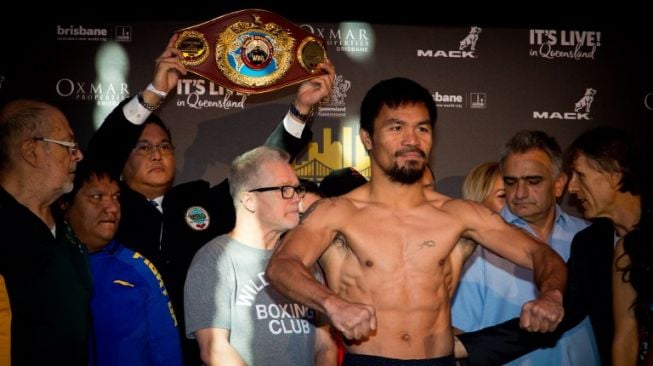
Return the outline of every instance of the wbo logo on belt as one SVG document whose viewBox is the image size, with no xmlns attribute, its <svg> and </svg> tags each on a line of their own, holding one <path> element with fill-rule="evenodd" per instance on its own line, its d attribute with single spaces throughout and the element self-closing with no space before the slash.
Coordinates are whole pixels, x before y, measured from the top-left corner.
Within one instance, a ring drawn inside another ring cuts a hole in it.
<svg viewBox="0 0 653 366">
<path fill-rule="evenodd" d="M 256 94 L 274 90 L 306 80 L 324 71 L 316 67 L 326 59 L 325 41 L 282 17 L 269 11 L 258 9 L 247 9 L 224 15 L 203 23 L 177 31 L 179 36 L 174 46 L 182 52 L 182 63 L 192 72 L 232 90 L 247 94 Z"/>
</svg>

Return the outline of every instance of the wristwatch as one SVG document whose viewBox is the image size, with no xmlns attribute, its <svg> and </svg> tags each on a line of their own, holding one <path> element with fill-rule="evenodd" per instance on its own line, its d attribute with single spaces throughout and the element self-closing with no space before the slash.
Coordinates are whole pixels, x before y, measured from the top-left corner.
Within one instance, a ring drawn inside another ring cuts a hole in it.
<svg viewBox="0 0 653 366">
<path fill-rule="evenodd" d="M 143 97 L 143 93 L 141 92 L 139 92 L 137 98 L 139 103 L 145 108 L 150 111 L 154 111 L 162 104 L 163 100 L 162 98 L 156 105 L 154 105 L 150 104 L 145 101 Z"/>
<path fill-rule="evenodd" d="M 316 109 L 312 106 L 308 114 L 301 114 L 297 108 L 295 106 L 293 102 L 292 104 L 291 102 L 289 111 L 293 116 L 305 123 L 309 123 L 313 121 L 315 114 Z"/>
</svg>

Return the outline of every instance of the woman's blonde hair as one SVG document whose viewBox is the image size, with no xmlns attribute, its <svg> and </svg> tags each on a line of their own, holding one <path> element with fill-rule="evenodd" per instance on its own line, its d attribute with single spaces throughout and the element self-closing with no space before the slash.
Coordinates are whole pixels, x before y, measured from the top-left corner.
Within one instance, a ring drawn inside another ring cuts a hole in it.
<svg viewBox="0 0 653 366">
<path fill-rule="evenodd" d="M 464 199 L 467 199 L 481 203 L 491 195 L 491 191 L 495 180 L 497 176 L 501 176 L 498 162 L 487 162 L 479 165 L 470 170 L 463 183 L 462 190 L 462 195 Z"/>
</svg>

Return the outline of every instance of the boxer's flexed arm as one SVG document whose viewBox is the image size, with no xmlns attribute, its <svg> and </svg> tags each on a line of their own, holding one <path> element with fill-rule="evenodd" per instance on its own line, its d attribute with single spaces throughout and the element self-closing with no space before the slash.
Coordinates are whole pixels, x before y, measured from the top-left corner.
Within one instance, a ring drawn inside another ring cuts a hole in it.
<svg viewBox="0 0 653 366">
<path fill-rule="evenodd" d="M 306 213 L 299 225 L 287 234 L 272 256 L 267 269 L 266 274 L 271 283 L 275 288 L 288 297 L 326 314 L 335 328 L 342 332 L 345 337 L 352 339 L 360 339 L 366 336 L 376 329 L 376 317 L 374 307 L 364 304 L 348 302 L 340 297 L 330 289 L 315 279 L 309 269 L 327 249 L 338 233 L 338 221 L 346 215 L 347 205 L 340 199 L 324 199 L 313 204 Z"/>
</svg>

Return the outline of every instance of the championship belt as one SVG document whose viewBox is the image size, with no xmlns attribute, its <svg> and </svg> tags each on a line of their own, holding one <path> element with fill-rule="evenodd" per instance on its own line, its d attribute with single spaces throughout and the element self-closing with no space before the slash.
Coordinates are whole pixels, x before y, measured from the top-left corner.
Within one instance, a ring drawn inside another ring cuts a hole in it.
<svg viewBox="0 0 653 366">
<path fill-rule="evenodd" d="M 254 94 L 266 92 L 304 81 L 317 75 L 327 73 L 316 67 L 326 59 L 325 41 L 282 17 L 269 11 L 257 9 L 246 9 L 221 16 L 206 22 L 177 31 L 178 38 L 174 46 L 181 51 L 182 62 L 189 71 L 206 78 L 229 89 L 247 94 Z"/>
</svg>

